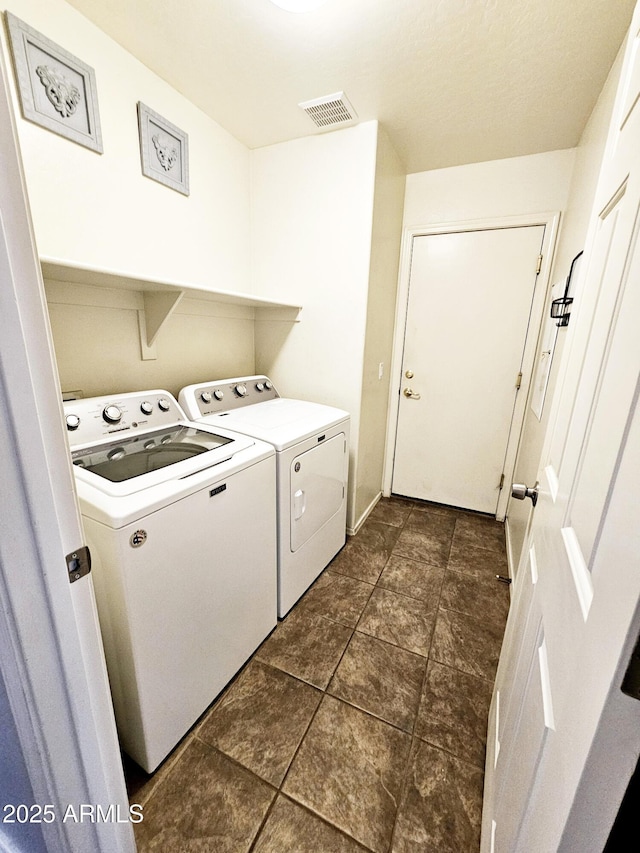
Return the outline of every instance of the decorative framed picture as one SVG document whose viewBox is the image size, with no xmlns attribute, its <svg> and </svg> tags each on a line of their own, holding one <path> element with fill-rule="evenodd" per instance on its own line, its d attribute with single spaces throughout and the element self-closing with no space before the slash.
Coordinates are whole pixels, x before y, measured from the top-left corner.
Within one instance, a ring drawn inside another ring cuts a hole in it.
<svg viewBox="0 0 640 853">
<path fill-rule="evenodd" d="M 187 134 L 142 103 L 138 101 L 138 115 L 142 170 L 143 174 L 185 195 L 189 195 L 188 138 Z"/>
<path fill-rule="evenodd" d="M 5 12 L 23 117 L 52 131 L 99 153 L 103 152 L 98 106 L 95 74 L 92 68 L 9 12 Z"/>
</svg>

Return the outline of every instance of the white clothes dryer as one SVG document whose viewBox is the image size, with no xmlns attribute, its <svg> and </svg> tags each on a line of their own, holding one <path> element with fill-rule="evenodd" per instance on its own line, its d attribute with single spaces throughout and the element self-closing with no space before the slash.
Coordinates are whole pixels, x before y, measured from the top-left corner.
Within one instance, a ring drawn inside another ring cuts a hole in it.
<svg viewBox="0 0 640 853">
<path fill-rule="evenodd" d="M 72 460 L 87 544 L 91 552 L 97 606 L 121 747 L 148 773 L 155 769 L 277 624 L 275 476 L 275 454 L 272 445 L 224 429 L 189 423 L 173 397 L 164 390 L 74 400 L 64 404 Z"/>
<path fill-rule="evenodd" d="M 179 395 L 179 403 L 192 420 L 218 428 L 221 424 L 232 430 L 270 443 L 276 450 L 278 525 L 278 616 L 282 619 L 345 543 L 350 417 L 347 411 L 316 403 L 280 397 L 272 383 L 264 374 L 198 383 L 183 388 Z"/>
</svg>

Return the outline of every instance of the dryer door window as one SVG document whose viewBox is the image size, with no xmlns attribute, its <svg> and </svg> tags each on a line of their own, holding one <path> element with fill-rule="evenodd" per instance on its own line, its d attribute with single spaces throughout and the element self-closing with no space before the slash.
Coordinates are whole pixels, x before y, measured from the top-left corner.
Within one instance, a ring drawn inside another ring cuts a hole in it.
<svg viewBox="0 0 640 853">
<path fill-rule="evenodd" d="M 346 464 L 345 436 L 343 432 L 295 457 L 290 468 L 291 551 L 295 552 L 322 527 L 341 508 L 345 495 Z"/>
</svg>

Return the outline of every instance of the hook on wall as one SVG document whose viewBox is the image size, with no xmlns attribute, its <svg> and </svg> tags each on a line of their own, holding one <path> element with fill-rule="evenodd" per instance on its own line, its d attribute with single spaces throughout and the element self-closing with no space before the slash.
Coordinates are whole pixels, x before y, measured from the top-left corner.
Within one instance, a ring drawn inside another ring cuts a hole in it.
<svg viewBox="0 0 640 853">
<path fill-rule="evenodd" d="M 571 264 L 565 287 L 564 295 L 552 301 L 551 306 L 551 317 L 558 320 L 557 327 L 564 327 L 568 326 L 571 313 L 571 306 L 573 302 L 573 297 L 568 296 L 570 284 L 574 269 L 575 264 L 582 255 L 584 251 L 580 251 L 574 258 Z"/>
</svg>

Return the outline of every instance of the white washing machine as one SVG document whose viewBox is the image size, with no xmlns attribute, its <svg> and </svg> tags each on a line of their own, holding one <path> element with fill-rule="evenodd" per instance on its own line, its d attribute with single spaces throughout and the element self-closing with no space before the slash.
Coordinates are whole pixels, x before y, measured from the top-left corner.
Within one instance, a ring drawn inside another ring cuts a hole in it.
<svg viewBox="0 0 640 853">
<path fill-rule="evenodd" d="M 267 376 L 249 376 L 195 384 L 183 388 L 178 396 L 180 404 L 191 419 L 218 428 L 221 424 L 232 430 L 270 443 L 276 449 L 278 525 L 278 616 L 282 619 L 345 543 L 350 416 L 346 411 L 315 403 L 281 397 Z"/>
<path fill-rule="evenodd" d="M 223 429 L 190 423 L 169 392 L 160 390 L 67 401 L 64 408 L 85 534 L 91 553 L 98 611 L 121 746 L 148 773 L 153 771 L 277 624 L 275 479 L 275 454 L 272 445 Z"/>
</svg>

